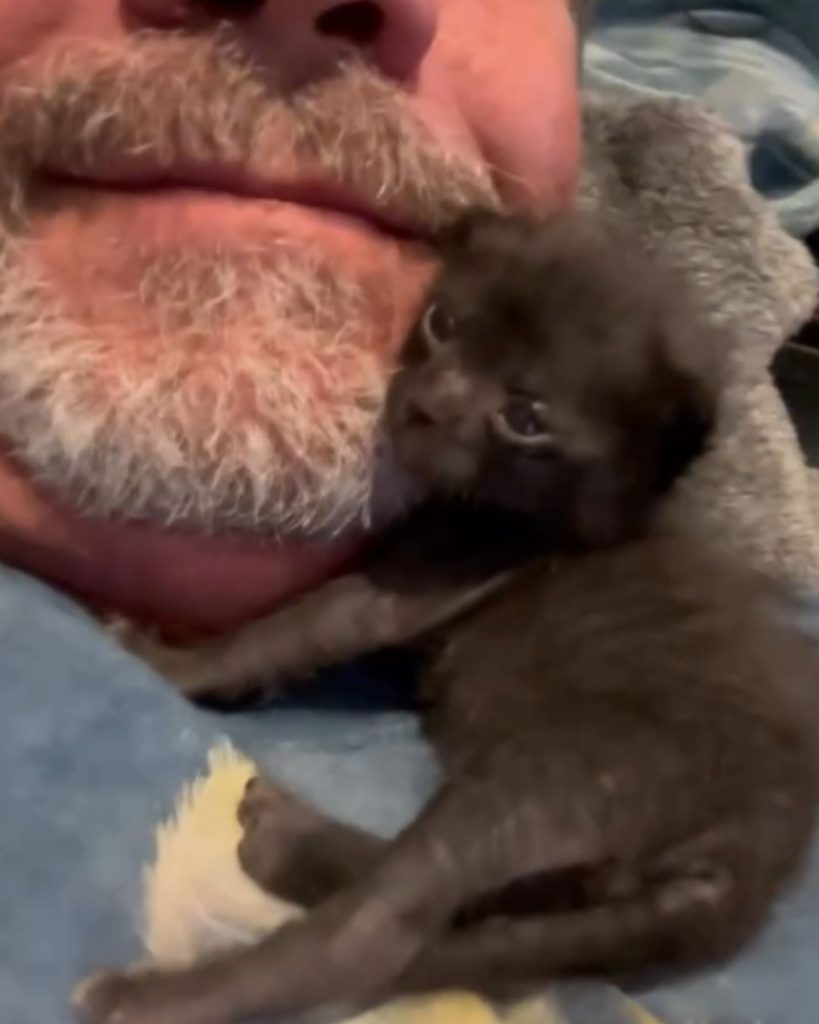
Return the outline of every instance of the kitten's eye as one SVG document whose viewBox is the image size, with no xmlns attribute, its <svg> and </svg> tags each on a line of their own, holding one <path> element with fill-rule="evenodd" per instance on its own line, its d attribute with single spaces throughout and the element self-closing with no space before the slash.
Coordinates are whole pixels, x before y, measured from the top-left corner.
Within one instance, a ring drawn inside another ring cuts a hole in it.
<svg viewBox="0 0 819 1024">
<path fill-rule="evenodd" d="M 496 432 L 501 439 L 514 444 L 538 447 L 550 444 L 554 440 L 549 421 L 546 403 L 521 396 L 516 396 L 509 399 L 504 407 L 494 416 L 494 424 Z"/>
<path fill-rule="evenodd" d="M 440 305 L 432 302 L 427 308 L 422 318 L 422 329 L 426 340 L 431 347 L 445 344 L 452 340 L 456 332 L 455 318 Z"/>
</svg>

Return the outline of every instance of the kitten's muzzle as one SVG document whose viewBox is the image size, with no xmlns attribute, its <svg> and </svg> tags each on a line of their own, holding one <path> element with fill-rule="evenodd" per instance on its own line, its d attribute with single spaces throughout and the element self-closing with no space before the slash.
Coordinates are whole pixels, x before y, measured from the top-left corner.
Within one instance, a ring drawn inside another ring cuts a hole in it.
<svg viewBox="0 0 819 1024">
<path fill-rule="evenodd" d="M 386 416 L 387 429 L 397 461 L 409 474 L 436 492 L 460 491 L 471 484 L 481 457 L 488 422 L 486 404 L 481 402 L 472 381 L 455 362 L 439 358 L 401 371 L 394 379 L 387 399 Z"/>
<path fill-rule="evenodd" d="M 398 427 L 427 428 L 438 428 L 458 434 L 460 424 L 471 419 L 474 400 L 464 376 L 455 369 L 448 369 L 433 375 L 421 375 L 403 389 L 395 414 Z"/>
</svg>

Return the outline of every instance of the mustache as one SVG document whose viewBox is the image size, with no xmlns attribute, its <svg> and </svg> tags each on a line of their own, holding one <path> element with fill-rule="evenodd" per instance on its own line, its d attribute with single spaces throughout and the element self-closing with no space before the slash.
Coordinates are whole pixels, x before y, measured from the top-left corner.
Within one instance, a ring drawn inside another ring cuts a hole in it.
<svg viewBox="0 0 819 1024">
<path fill-rule="evenodd" d="M 7 76 L 0 92 L 0 187 L 6 214 L 24 213 L 38 174 L 96 179 L 125 168 L 143 168 L 160 181 L 163 172 L 208 165 L 237 169 L 258 179 L 279 181 L 322 180 L 356 192 L 392 218 L 423 233 L 434 232 L 468 206 L 499 207 L 500 201 L 488 167 L 477 153 L 471 158 L 436 135 L 415 115 L 405 94 L 359 60 L 340 65 L 331 75 L 288 93 L 278 88 L 268 71 L 253 62 L 226 28 L 201 37 L 143 32 L 118 45 L 74 41 L 46 57 L 19 63 Z"/>
</svg>

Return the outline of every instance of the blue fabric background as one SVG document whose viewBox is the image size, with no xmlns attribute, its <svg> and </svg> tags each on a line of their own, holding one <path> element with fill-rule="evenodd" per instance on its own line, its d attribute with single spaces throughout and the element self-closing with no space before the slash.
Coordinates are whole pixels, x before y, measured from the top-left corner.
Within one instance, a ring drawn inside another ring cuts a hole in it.
<svg viewBox="0 0 819 1024">
<path fill-rule="evenodd" d="M 435 766 L 428 750 L 418 739 L 416 719 L 407 709 L 399 679 L 406 670 L 369 676 L 361 669 L 317 687 L 309 696 L 310 708 L 294 703 L 265 714 L 223 717 L 198 711 L 182 701 L 143 666 L 120 651 L 80 607 L 28 577 L 0 568 L 0 778 L 0 1020 L 5 1024 L 68 1024 L 67 996 L 75 980 L 103 964 L 124 962 L 143 955 L 139 940 L 142 871 L 153 855 L 153 830 L 172 808 L 181 787 L 205 768 L 208 750 L 226 734 L 259 764 L 337 814 L 387 833 L 396 830 L 435 784 Z M 345 707 L 333 703 L 343 694 Z"/>
<path fill-rule="evenodd" d="M 609 94 L 694 96 L 720 114 L 746 141 L 754 183 L 774 201 L 785 228 L 804 237 L 819 227 L 819 2 L 811 0 L 600 0 L 597 22 L 585 49 L 586 86 Z"/>
<path fill-rule="evenodd" d="M 432 754 L 419 738 L 416 721 L 390 668 L 350 671 L 346 679 L 328 679 L 310 695 L 310 707 L 296 703 L 252 716 L 216 716 L 188 707 L 138 663 L 119 651 L 81 609 L 28 577 L 0 569 L 0 714 L 4 723 L 0 762 L 0 1020 L 5 1024 L 68 1024 L 67 996 L 75 980 L 103 964 L 141 957 L 139 937 L 142 868 L 151 859 L 153 827 L 169 812 L 181 786 L 205 767 L 207 751 L 226 734 L 259 764 L 336 814 L 389 835 L 414 813 L 436 781 Z M 779 909 L 756 949 L 727 968 L 640 994 L 640 1000 L 673 1024 L 815 1024 L 819 951 L 819 854 L 803 884 Z M 599 1024 L 622 1019 L 608 989 L 567 985 L 562 996 L 573 1024 Z M 819 605 L 805 607 L 804 615 L 819 637 Z"/>
</svg>

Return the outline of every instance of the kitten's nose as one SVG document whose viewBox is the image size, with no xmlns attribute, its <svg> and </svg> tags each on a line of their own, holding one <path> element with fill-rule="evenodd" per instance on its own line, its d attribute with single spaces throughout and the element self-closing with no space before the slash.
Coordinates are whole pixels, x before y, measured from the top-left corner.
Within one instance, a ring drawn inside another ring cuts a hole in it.
<svg viewBox="0 0 819 1024">
<path fill-rule="evenodd" d="M 422 385 L 406 396 L 404 408 L 404 418 L 408 424 L 422 427 L 451 424 L 463 418 L 468 409 L 469 401 L 469 393 L 463 376 L 453 369 L 438 373 L 434 378 L 418 383 Z"/>
</svg>

